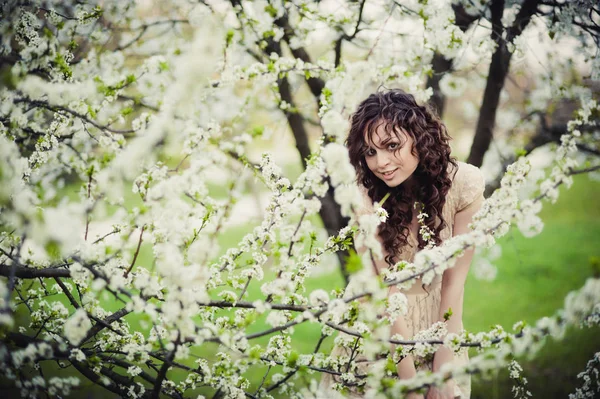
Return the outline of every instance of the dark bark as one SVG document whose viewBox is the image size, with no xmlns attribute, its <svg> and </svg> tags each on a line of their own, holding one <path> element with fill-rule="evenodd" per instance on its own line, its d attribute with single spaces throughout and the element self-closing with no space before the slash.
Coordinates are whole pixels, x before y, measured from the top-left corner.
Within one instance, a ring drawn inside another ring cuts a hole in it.
<svg viewBox="0 0 600 399">
<path fill-rule="evenodd" d="M 334 58 L 334 65 L 336 68 L 340 65 L 342 56 L 342 45 L 344 40 L 352 41 L 360 31 L 360 23 L 362 22 L 362 18 L 365 4 L 366 4 L 366 0 L 360 2 L 358 17 L 354 28 L 354 32 L 350 35 L 343 33 L 335 43 L 334 50 L 335 57 Z"/>
<path fill-rule="evenodd" d="M 325 82 L 322 79 L 314 77 L 309 77 L 306 81 L 310 89 L 317 101 L 319 101 L 320 96 L 322 91 L 325 86 Z M 292 49 L 292 55 L 296 58 L 300 59 L 308 63 L 312 63 L 311 59 L 307 52 L 302 48 Z"/>
<path fill-rule="evenodd" d="M 337 234 L 349 221 L 342 216 L 339 204 L 334 199 L 334 192 L 331 186 L 327 193 L 321 200 L 320 216 L 329 235 Z M 303 168 L 306 169 L 306 161 L 311 153 L 308 140 L 308 135 L 303 123 L 303 119 L 301 115 L 295 112 L 286 112 L 286 117 L 295 139 L 297 149 L 302 159 Z M 282 100 L 294 106 L 294 101 L 291 92 L 290 86 L 287 78 L 281 78 L 278 83 L 280 93 Z M 340 269 L 346 284 L 349 282 L 349 275 L 345 265 L 348 254 L 347 251 L 340 251 L 336 254 L 340 263 Z"/>
<path fill-rule="evenodd" d="M 306 81 L 314 97 L 315 97 L 318 102 L 322 91 L 325 86 L 325 83 L 322 79 L 314 77 L 309 77 Z M 287 15 L 285 15 L 275 21 L 276 25 L 284 30 L 283 40 L 289 44 L 290 40 L 294 35 L 293 29 L 289 24 Z M 301 60 L 306 63 L 312 63 L 311 57 L 303 47 L 293 49 L 289 48 L 294 57 Z M 276 52 L 281 55 L 281 49 L 279 44 L 272 42 L 266 49 L 278 51 Z"/>
<path fill-rule="evenodd" d="M 482 165 L 484 155 L 488 149 L 492 140 L 500 94 L 509 70 L 510 61 L 512 54 L 508 51 L 507 44 L 522 33 L 536 11 L 539 0 L 525 0 L 513 24 L 506 32 L 506 39 L 503 39 L 504 28 L 501 20 L 504 9 L 504 0 L 493 0 L 491 6 L 492 36 L 497 45 L 490 64 L 484 95 L 476 128 L 475 136 L 467 162 L 477 166 Z"/>
<path fill-rule="evenodd" d="M 122 308 L 108 316 L 100 323 L 96 323 L 88 332 L 81 342 L 81 346 L 90 339 L 95 336 L 101 331 L 108 326 L 110 326 L 114 322 L 119 320 L 130 313 L 132 311 Z"/>
<path fill-rule="evenodd" d="M 307 165 L 307 158 L 310 156 L 311 152 L 308 139 L 308 135 L 303 123 L 303 117 L 298 113 L 294 111 L 286 111 L 286 117 L 295 139 L 295 145 L 300 155 L 303 167 L 305 169 Z M 289 83 L 287 78 L 285 77 L 278 81 L 278 86 L 281 97 L 281 99 L 292 106 L 295 104 L 293 100 Z"/>
<path fill-rule="evenodd" d="M 158 399 L 162 389 L 162 383 L 165 379 L 168 371 L 170 367 L 170 363 L 173 361 L 177 348 L 180 343 L 179 341 L 180 337 L 180 333 L 178 330 L 178 335 L 173 348 L 167 355 L 165 360 L 162 365 L 157 375 L 150 397 L 153 399 Z"/>
<path fill-rule="evenodd" d="M 334 62 L 334 66 L 337 67 L 340 65 L 342 48 L 343 37 L 340 37 L 335 43 L 334 51 L 335 55 Z"/>
<path fill-rule="evenodd" d="M 321 203 L 320 215 L 324 225 L 329 235 L 334 235 L 338 233 L 340 229 L 347 225 L 349 219 L 342 217 L 340 205 L 334 200 L 334 191 L 330 188 L 324 197 L 320 199 Z M 308 133 L 305 128 L 304 123 L 304 117 L 295 111 L 286 112 L 287 120 L 294 137 L 297 149 L 301 157 L 303 168 L 306 169 L 306 162 L 311 153 L 309 144 Z M 295 104 L 289 82 L 285 76 L 278 81 L 278 87 L 282 100 L 289 104 L 295 109 Z M 325 86 L 325 82 L 319 78 L 312 77 L 305 80 L 315 99 L 317 108 L 320 106 L 320 96 L 322 91 Z M 286 15 L 274 22 L 284 30 L 283 40 L 289 42 L 293 35 L 293 30 L 290 26 Z M 346 259 L 348 255 L 348 251 L 339 251 L 336 254 L 340 263 L 340 270 L 346 284 L 349 282 L 349 274 L 346 268 Z M 304 48 L 291 49 L 293 56 L 307 63 L 312 63 L 310 56 Z M 282 54 L 281 44 L 270 41 L 265 49 L 266 55 L 274 52 L 280 55 Z"/>
<path fill-rule="evenodd" d="M 445 103 L 446 98 L 440 90 L 439 83 L 444 74 L 452 70 L 452 61 L 447 59 L 444 55 L 436 52 L 434 55 L 432 62 L 432 74 L 427 78 L 426 87 L 431 87 L 433 90 L 433 94 L 429 102 L 430 106 L 435 110 L 440 118 L 443 116 Z M 464 33 L 472 24 L 479 17 L 468 14 L 461 5 L 454 5 L 453 8 L 455 16 L 455 23 Z"/>
<path fill-rule="evenodd" d="M 10 268 L 13 267 L 15 268 L 15 277 L 23 279 L 45 278 L 60 277 L 70 277 L 70 272 L 68 269 L 60 268 L 52 268 L 36 269 L 27 267 L 20 265 L 13 265 L 9 266 L 0 266 L 0 276 L 8 277 L 10 274 Z"/>
<path fill-rule="evenodd" d="M 433 88 L 433 94 L 429 101 L 430 106 L 431 106 L 440 118 L 443 116 L 445 103 L 446 98 L 440 89 L 440 81 L 446 72 L 450 70 L 452 66 L 452 62 L 443 55 L 436 52 L 434 55 L 432 62 L 432 68 L 433 72 L 431 76 L 427 78 L 426 86 Z"/>
<path fill-rule="evenodd" d="M 555 143 L 560 144 L 560 137 L 568 132 L 568 123 L 572 118 L 573 113 L 581 106 L 578 101 L 563 99 L 557 103 L 554 111 L 550 115 L 540 111 L 534 112 L 522 118 L 525 120 L 535 116 L 539 117 L 539 125 L 534 135 L 519 154 L 522 155 L 528 155 L 534 150 L 549 143 Z M 496 189 L 500 187 L 500 182 L 508 166 L 514 162 L 517 158 L 517 154 L 513 154 L 502 160 L 502 166 L 497 177 L 486 185 L 485 194 L 486 197 L 490 196 Z M 593 156 L 600 156 L 600 151 L 596 148 L 583 144 L 577 144 L 578 150 Z M 579 130 L 583 132 L 591 131 L 593 125 L 591 126 L 581 126 Z"/>
</svg>

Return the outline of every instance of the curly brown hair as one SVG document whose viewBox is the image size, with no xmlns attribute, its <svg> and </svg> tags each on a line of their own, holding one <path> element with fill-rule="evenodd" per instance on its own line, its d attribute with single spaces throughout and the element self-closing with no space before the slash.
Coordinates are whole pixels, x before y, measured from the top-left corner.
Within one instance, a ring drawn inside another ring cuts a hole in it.
<svg viewBox="0 0 600 399">
<path fill-rule="evenodd" d="M 383 205 L 388 213 L 388 221 L 381 226 L 379 234 L 383 241 L 383 245 L 388 254 L 385 259 L 388 264 L 392 265 L 398 261 L 397 257 L 402 247 L 407 244 L 409 229 L 413 216 L 413 205 L 416 200 L 424 205 L 424 212 L 428 214 L 425 223 L 434 234 L 433 239 L 438 246 L 441 242 L 440 233 L 446 226 L 442 211 L 447 195 L 452 183 L 451 175 L 457 171 L 457 161 L 450 155 L 449 136 L 446 128 L 437 115 L 427 106 L 420 106 L 412 95 L 398 89 L 374 93 L 360 103 L 356 111 L 352 116 L 349 135 L 346 142 L 351 162 L 357 172 L 357 179 L 367 190 L 371 201 L 381 201 L 389 191 L 390 195 Z M 399 135 L 402 130 L 414 139 L 411 151 L 420 161 L 412 177 L 417 182 L 411 190 L 402 184 L 396 187 L 389 187 L 368 168 L 365 158 L 369 145 L 376 130 L 382 124 L 388 135 L 394 135 L 403 143 Z M 426 242 L 419 236 L 419 249 L 425 248 Z M 449 163 L 453 165 L 452 171 L 448 167 Z"/>
</svg>

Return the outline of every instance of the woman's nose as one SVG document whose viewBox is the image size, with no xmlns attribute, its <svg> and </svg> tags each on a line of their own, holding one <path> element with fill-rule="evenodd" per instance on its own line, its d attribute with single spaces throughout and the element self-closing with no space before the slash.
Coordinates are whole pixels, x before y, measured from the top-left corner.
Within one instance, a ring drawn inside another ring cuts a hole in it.
<svg viewBox="0 0 600 399">
<path fill-rule="evenodd" d="M 380 168 L 385 166 L 389 164 L 390 160 L 390 159 L 389 155 L 384 152 L 378 152 L 377 157 L 377 166 Z"/>
</svg>

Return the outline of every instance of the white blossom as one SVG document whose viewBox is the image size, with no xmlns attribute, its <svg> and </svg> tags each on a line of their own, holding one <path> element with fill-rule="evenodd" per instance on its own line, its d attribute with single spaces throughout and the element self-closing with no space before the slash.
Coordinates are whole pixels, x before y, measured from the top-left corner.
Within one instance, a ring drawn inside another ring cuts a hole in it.
<svg viewBox="0 0 600 399">
<path fill-rule="evenodd" d="M 92 327 L 91 322 L 88 317 L 87 312 L 82 308 L 78 308 L 73 314 L 64 324 L 64 333 L 68 340 L 75 346 L 79 345 L 91 327 Z"/>
</svg>

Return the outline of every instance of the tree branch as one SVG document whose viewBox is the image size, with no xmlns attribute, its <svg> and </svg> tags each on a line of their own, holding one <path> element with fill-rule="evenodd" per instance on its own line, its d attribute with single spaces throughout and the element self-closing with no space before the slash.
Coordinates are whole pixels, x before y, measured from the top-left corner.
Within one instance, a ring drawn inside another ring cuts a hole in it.
<svg viewBox="0 0 600 399">
<path fill-rule="evenodd" d="M 117 134 L 121 134 L 125 135 L 135 133 L 135 130 L 130 129 L 126 130 L 122 130 L 114 129 L 106 125 L 102 125 L 98 123 L 84 115 L 77 112 L 66 107 L 57 105 L 52 105 L 47 102 L 39 100 L 33 100 L 26 98 L 18 98 L 14 100 L 14 104 L 21 103 L 27 103 L 32 105 L 35 107 L 39 107 L 44 108 L 53 112 L 66 113 L 76 117 L 84 121 L 89 123 L 98 129 L 106 131 Z"/>
<path fill-rule="evenodd" d="M 126 278 L 135 265 L 141 246 L 143 237 L 143 234 L 145 229 L 145 225 L 141 227 L 141 229 L 137 246 L 133 259 L 129 267 L 126 271 L 124 275 Z"/>
<path fill-rule="evenodd" d="M 110 325 L 113 322 L 118 320 L 132 312 L 125 308 L 121 308 L 103 320 L 101 319 L 96 319 L 100 321 L 91 328 L 81 342 L 80 346 L 82 345 L 98 333 L 105 328 L 108 328 L 119 335 L 123 334 L 113 329 Z"/>
<path fill-rule="evenodd" d="M 158 399 L 160 391 L 162 386 L 162 382 L 165 378 L 168 370 L 170 362 L 173 360 L 176 351 L 179 344 L 180 332 L 178 331 L 176 340 L 175 340 L 173 349 L 167 354 L 166 360 L 161 367 L 156 379 L 151 396 L 152 399 Z"/>
<path fill-rule="evenodd" d="M 15 273 L 15 277 L 23 279 L 48 278 L 61 277 L 70 277 L 70 271 L 61 267 L 50 267 L 42 269 L 37 269 L 21 266 L 23 265 L 17 265 L 14 261 L 12 266 L 0 266 L 0 276 L 9 277 L 11 272 L 11 267 L 14 267 Z"/>
</svg>

